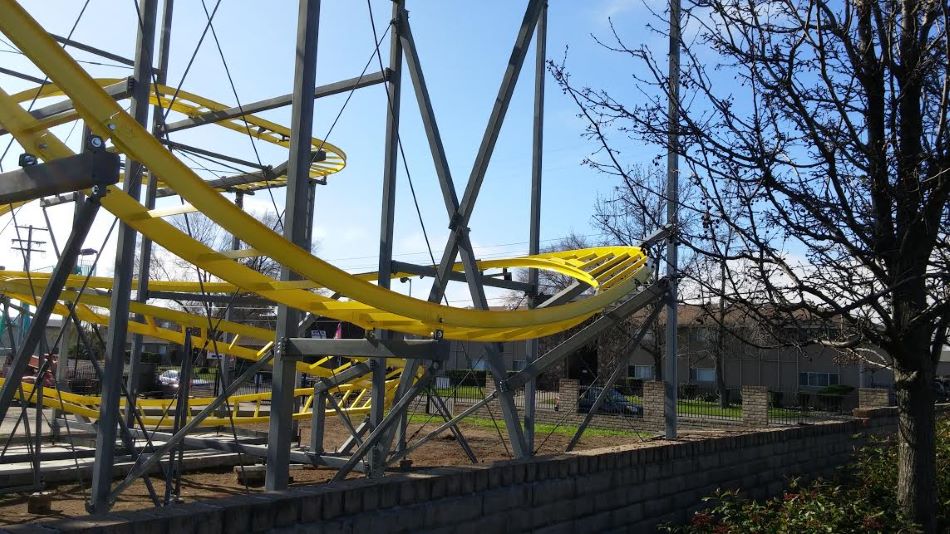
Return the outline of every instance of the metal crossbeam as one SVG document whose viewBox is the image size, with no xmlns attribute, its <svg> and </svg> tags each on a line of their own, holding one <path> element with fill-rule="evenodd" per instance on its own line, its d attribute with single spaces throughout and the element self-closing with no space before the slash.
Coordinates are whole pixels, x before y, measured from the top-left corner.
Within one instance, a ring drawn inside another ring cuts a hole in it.
<svg viewBox="0 0 950 534">
<path fill-rule="evenodd" d="M 191 128 L 205 124 L 218 122 L 287 106 L 292 103 L 292 93 L 247 104 L 240 107 L 235 107 L 220 111 L 211 112 L 191 118 L 168 124 L 164 131 L 171 132 Z M 386 71 L 348 79 L 333 83 L 316 87 L 313 93 L 313 98 L 316 99 L 378 84 L 388 80 L 390 74 Z"/>
<path fill-rule="evenodd" d="M 71 100 L 67 99 L 41 108 L 30 111 L 31 116 L 38 120 L 44 120 L 61 114 L 73 112 L 75 108 Z M 132 78 L 128 78 L 121 82 L 107 86 L 104 89 L 107 94 L 117 100 L 122 100 L 128 98 L 131 94 L 133 83 Z M 4 135 L 10 133 L 0 126 L 0 135 Z M 7 72 L 3 68 L 0 72 Z"/>
<path fill-rule="evenodd" d="M 48 163 L 37 163 L 0 174 L 0 204 L 7 204 L 33 200 L 45 196 L 87 189 L 97 185 L 102 186 L 111 185 L 119 182 L 119 154 L 103 151 L 89 152 L 54 160 Z"/>
<path fill-rule="evenodd" d="M 438 275 L 436 267 L 425 265 L 419 265 L 395 260 L 391 262 L 392 266 L 392 272 L 421 276 L 435 277 Z M 478 273 L 479 280 L 484 286 L 493 287 L 518 291 L 528 291 L 531 286 L 529 283 L 483 275 Z M 464 282 L 467 281 L 466 274 L 453 271 L 448 274 L 448 280 Z"/>
<path fill-rule="evenodd" d="M 301 338 L 285 338 L 282 343 L 282 349 L 291 357 L 328 355 L 347 357 L 356 357 L 418 359 L 437 361 L 445 361 L 448 357 L 448 341 L 428 340 L 378 339 L 323 339 Z"/>
<path fill-rule="evenodd" d="M 637 332 L 625 347 L 625 354 L 618 359 L 615 369 L 611 373 L 597 397 L 585 416 L 584 420 L 578 427 L 574 435 L 565 449 L 569 452 L 576 446 L 590 422 L 601 406 L 607 395 L 621 375 L 627 371 L 632 352 L 639 346 L 650 327 L 656 319 L 663 307 L 663 303 L 659 302 L 644 321 Z"/>
<path fill-rule="evenodd" d="M 551 350 L 507 380 L 508 388 L 517 389 L 525 384 L 529 378 L 536 377 L 545 370 L 582 347 L 606 330 L 632 314 L 665 296 L 669 287 L 669 279 L 661 278 L 613 310 L 606 313 Z"/>
</svg>

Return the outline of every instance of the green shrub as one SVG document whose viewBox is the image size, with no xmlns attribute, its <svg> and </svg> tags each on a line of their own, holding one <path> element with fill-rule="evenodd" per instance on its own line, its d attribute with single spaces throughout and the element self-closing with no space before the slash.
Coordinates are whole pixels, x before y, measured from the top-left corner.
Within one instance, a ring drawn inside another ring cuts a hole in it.
<svg viewBox="0 0 950 534">
<path fill-rule="evenodd" d="M 834 385 L 830 385 L 823 388 L 818 393 L 822 395 L 840 395 L 842 396 L 847 395 L 853 392 L 855 388 L 851 386 L 842 384 L 838 384 Z"/>
<path fill-rule="evenodd" d="M 738 491 L 721 491 L 703 500 L 710 505 L 708 509 L 695 513 L 687 524 L 678 526 L 666 525 L 660 529 L 669 532 L 689 534 L 710 533 L 782 533 L 817 532 L 842 533 L 910 533 L 919 531 L 912 522 L 901 516 L 896 505 L 897 471 L 896 445 L 892 441 L 876 440 L 859 451 L 854 462 L 839 471 L 832 481 L 818 480 L 804 486 L 794 479 L 783 495 L 763 502 L 758 502 L 743 498 Z M 938 420 L 937 440 L 938 531 L 950 531 L 950 419 Z"/>
</svg>

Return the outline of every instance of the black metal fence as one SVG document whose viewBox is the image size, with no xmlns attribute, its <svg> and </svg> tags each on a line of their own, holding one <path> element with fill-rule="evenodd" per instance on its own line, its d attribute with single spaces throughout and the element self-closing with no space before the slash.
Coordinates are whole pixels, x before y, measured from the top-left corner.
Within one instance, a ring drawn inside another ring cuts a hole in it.
<svg viewBox="0 0 950 534">
<path fill-rule="evenodd" d="M 682 384 L 678 387 L 677 408 L 677 416 L 687 418 L 721 420 L 733 420 L 738 421 L 742 419 L 742 405 L 741 390 L 737 388 L 725 388 L 722 392 L 713 384 Z"/>
<path fill-rule="evenodd" d="M 768 415 L 770 424 L 788 425 L 797 424 L 803 424 L 825 420 L 830 420 L 850 418 L 854 409 L 858 404 L 858 397 L 856 392 L 844 393 L 823 393 L 819 391 L 799 390 L 769 391 L 769 406 Z"/>
</svg>

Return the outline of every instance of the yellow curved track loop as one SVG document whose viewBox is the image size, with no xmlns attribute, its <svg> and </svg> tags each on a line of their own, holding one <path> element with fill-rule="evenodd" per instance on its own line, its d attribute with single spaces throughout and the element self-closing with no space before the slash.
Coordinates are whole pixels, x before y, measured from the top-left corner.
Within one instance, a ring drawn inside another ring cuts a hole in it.
<svg viewBox="0 0 950 534">
<path fill-rule="evenodd" d="M 227 398 L 234 418 L 210 416 L 200 422 L 200 426 L 225 426 L 233 423 L 237 426 L 269 422 L 267 410 L 262 410 L 262 406 L 268 406 L 271 396 L 269 392 L 235 395 Z M 93 420 L 98 419 L 101 397 L 93 395 L 82 395 L 58 390 L 47 386 L 43 388 L 42 404 L 49 408 L 59 409 L 71 414 L 83 416 Z M 350 382 L 339 387 L 337 401 L 344 413 L 351 417 L 368 414 L 371 406 L 370 381 L 366 379 Z M 146 426 L 154 428 L 172 427 L 177 400 L 173 399 L 137 399 L 135 409 Z M 312 418 L 313 388 L 297 388 L 293 394 L 300 399 L 300 410 L 292 414 L 295 419 L 302 420 Z M 212 397 L 193 397 L 188 400 L 188 419 L 216 399 Z M 396 371 L 387 375 L 385 395 L 386 405 L 391 404 L 398 382 Z M 31 404 L 37 404 L 32 383 L 22 383 L 24 398 Z M 126 404 L 125 398 L 120 398 L 120 411 L 124 413 Z M 326 410 L 326 416 L 338 415 L 335 410 Z"/>
<path fill-rule="evenodd" d="M 150 94 L 150 103 L 165 111 L 169 109 L 193 118 L 212 112 L 223 111 L 229 109 L 227 105 L 184 91 L 176 92 L 174 88 L 158 84 L 152 84 Z M 237 132 L 243 135 L 249 135 L 259 140 L 289 149 L 290 129 L 252 114 L 212 123 Z M 326 160 L 313 162 L 310 169 L 310 178 L 321 178 L 339 172 L 345 167 L 346 155 L 340 148 L 323 140 L 313 138 L 310 143 L 314 151 L 321 150 L 326 151 Z M 56 84 L 48 84 L 38 88 L 31 88 L 12 95 L 13 100 L 21 104 L 36 99 L 60 96 L 65 94 Z M 79 114 L 74 110 L 38 121 L 33 128 L 46 129 L 77 120 Z M 234 189 L 252 190 L 286 183 L 286 175 L 269 180 L 233 186 Z M 124 79 L 105 78 L 94 80 L 102 88 L 126 81 Z"/>
<path fill-rule="evenodd" d="M 43 30 L 15 1 L 0 0 L 0 29 L 71 98 L 80 114 L 95 133 L 111 140 L 117 149 L 142 162 L 186 200 L 218 224 L 264 255 L 274 258 L 303 277 L 352 299 L 348 302 L 333 302 L 308 292 L 306 302 L 289 303 L 283 289 L 274 288 L 272 279 L 262 283 L 236 262 L 212 251 L 210 256 L 195 242 L 181 242 L 155 232 L 155 228 L 137 229 L 177 255 L 246 290 L 277 293 L 266 298 L 370 328 L 378 327 L 417 334 L 441 330 L 447 338 L 499 341 L 534 338 L 564 330 L 619 300 L 634 290 L 649 274 L 646 257 L 640 249 L 629 247 L 594 249 L 547 255 L 545 265 L 567 274 L 589 267 L 595 269 L 608 262 L 617 262 L 604 273 L 608 283 L 595 283 L 596 294 L 581 301 L 534 310 L 488 311 L 448 307 L 411 298 L 359 279 L 315 257 L 284 239 L 215 192 L 127 114 Z M 133 227 L 143 219 L 141 205 L 127 196 L 112 193 L 102 204 Z M 38 150 L 45 159 L 63 157 L 64 153 L 54 154 L 33 142 L 24 145 Z M 4 124 L 10 131 L 16 133 L 14 127 Z M 24 128 L 30 123 L 21 119 Z"/>
</svg>

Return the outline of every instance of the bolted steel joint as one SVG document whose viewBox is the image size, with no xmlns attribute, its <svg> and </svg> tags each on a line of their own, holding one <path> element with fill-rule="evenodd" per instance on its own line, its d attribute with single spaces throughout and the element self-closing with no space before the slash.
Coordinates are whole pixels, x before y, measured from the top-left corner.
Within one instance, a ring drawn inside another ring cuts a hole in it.
<svg viewBox="0 0 950 534">
<path fill-rule="evenodd" d="M 28 153 L 21 153 L 18 159 L 18 165 L 22 167 L 26 167 L 33 166 L 38 164 L 38 160 L 36 156 L 32 154 Z"/>
</svg>

